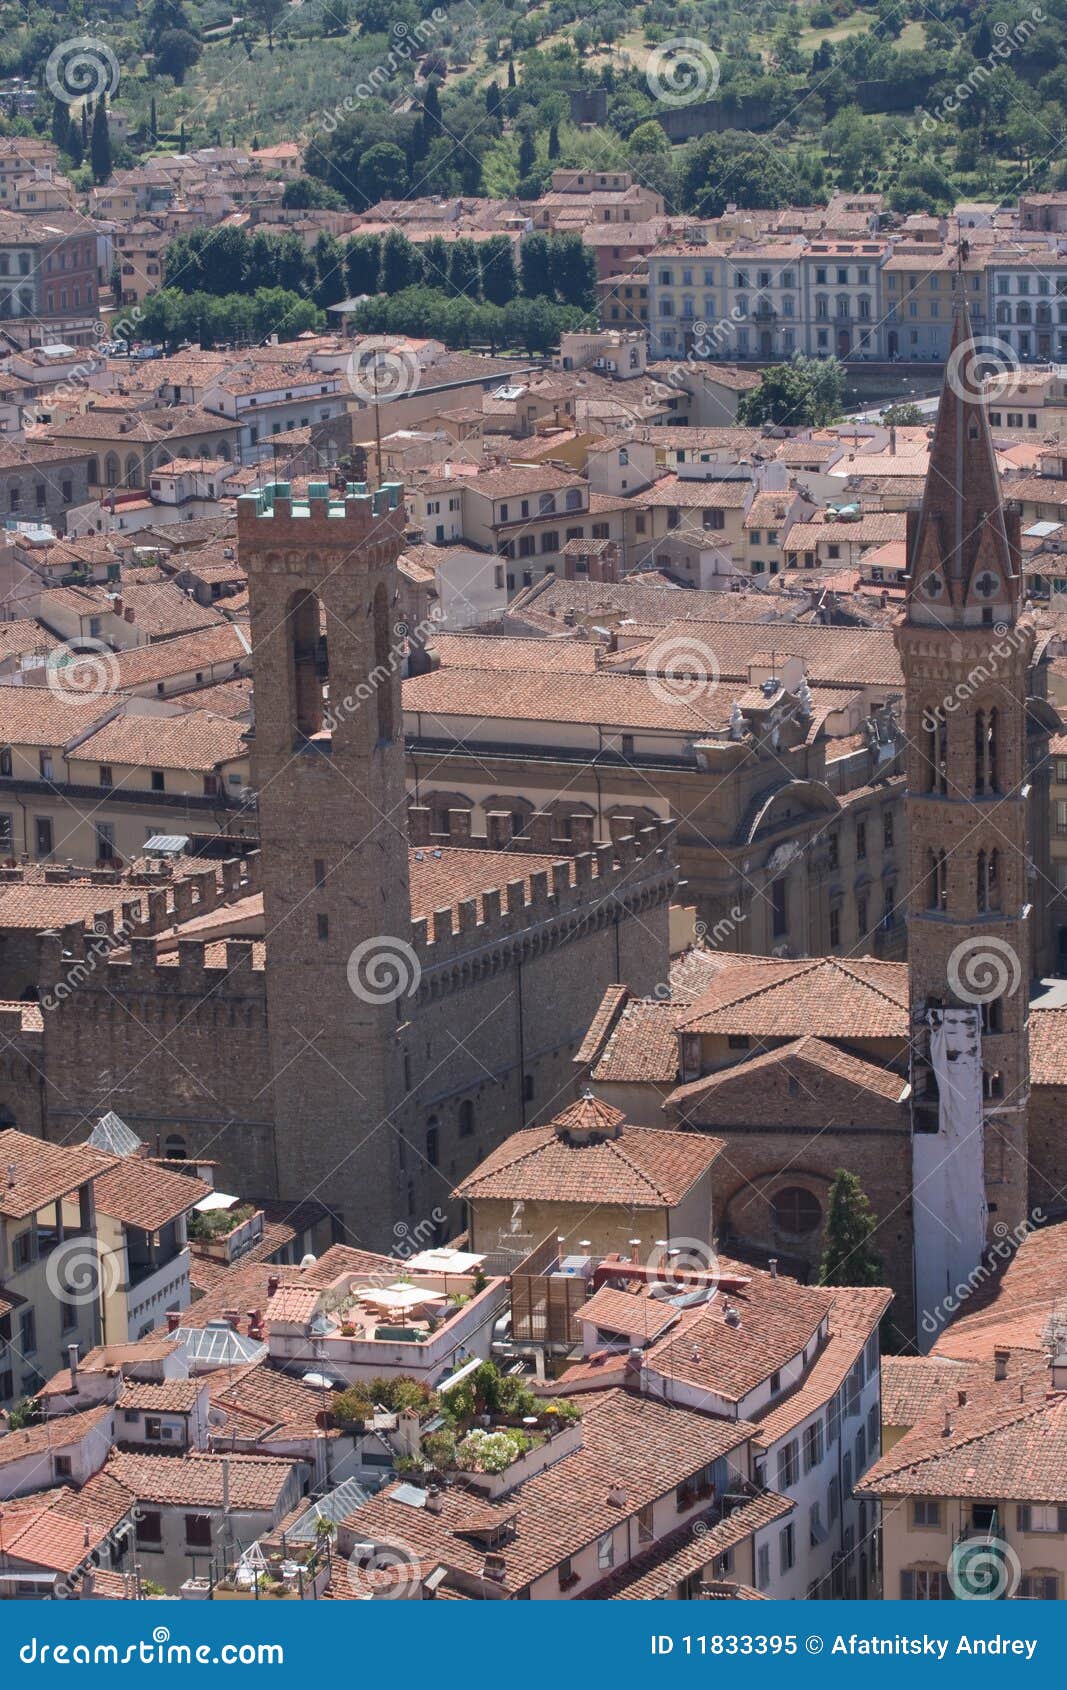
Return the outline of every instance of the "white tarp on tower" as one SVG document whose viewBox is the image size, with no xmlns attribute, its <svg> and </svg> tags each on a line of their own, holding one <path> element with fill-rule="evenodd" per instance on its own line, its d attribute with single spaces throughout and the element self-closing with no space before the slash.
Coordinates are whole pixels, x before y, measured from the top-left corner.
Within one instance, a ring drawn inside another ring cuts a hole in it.
<svg viewBox="0 0 1067 1690">
<path fill-rule="evenodd" d="M 954 1306 L 956 1293 L 984 1258 L 987 1215 L 985 1187 L 981 1043 L 978 1007 L 928 1009 L 926 1018 L 930 1029 L 930 1057 L 939 1088 L 938 1132 L 913 1134 L 913 1168 L 916 1298 L 920 1349 L 928 1349 Z"/>
</svg>

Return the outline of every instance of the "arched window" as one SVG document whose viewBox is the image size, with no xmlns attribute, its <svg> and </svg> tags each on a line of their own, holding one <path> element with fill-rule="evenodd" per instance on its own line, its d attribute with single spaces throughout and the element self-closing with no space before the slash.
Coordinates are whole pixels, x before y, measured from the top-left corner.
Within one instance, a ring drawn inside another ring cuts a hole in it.
<svg viewBox="0 0 1067 1690">
<path fill-rule="evenodd" d="M 980 796 L 999 792 L 997 761 L 998 757 L 997 732 L 998 724 L 998 712 L 995 708 L 977 710 L 975 716 L 975 793 Z"/>
<path fill-rule="evenodd" d="M 820 1226 L 822 1219 L 822 1210 L 818 1201 L 812 1193 L 800 1186 L 789 1186 L 776 1193 L 772 1201 L 772 1209 L 775 1231 L 793 1238 L 803 1237 L 813 1232 Z"/>
<path fill-rule="evenodd" d="M 376 692 L 378 744 L 390 744 L 395 736 L 394 681 L 394 666 L 390 637 L 389 611 L 385 587 L 380 583 L 375 592 L 373 606 L 374 667 L 379 677 Z"/>
<path fill-rule="evenodd" d="M 941 716 L 932 721 L 926 721 L 923 737 L 923 754 L 925 766 L 924 788 L 930 793 L 947 794 L 948 732 L 948 722 Z"/>
<path fill-rule="evenodd" d="M 88 460 L 87 473 L 87 480 L 90 485 L 99 484 L 100 479 L 99 468 L 99 462 L 96 457 L 92 457 Z"/>
<path fill-rule="evenodd" d="M 978 852 L 976 861 L 977 907 L 979 913 L 1000 910 L 999 861 L 999 853 L 995 849 L 988 852 L 982 850 Z"/>
<path fill-rule="evenodd" d="M 118 456 L 113 452 L 109 452 L 105 460 L 105 471 L 104 484 L 110 488 L 117 487 L 120 477 L 120 464 Z"/>
<path fill-rule="evenodd" d="M 437 1168 L 439 1157 L 439 1124 L 437 1116 L 431 1116 L 428 1121 L 426 1131 L 425 1148 L 426 1160 L 431 1167 Z"/>
<path fill-rule="evenodd" d="M 164 1142 L 164 1156 L 171 1160 L 188 1160 L 188 1153 L 187 1142 L 184 1136 L 176 1133 L 168 1134 Z"/>
<path fill-rule="evenodd" d="M 126 459 L 125 466 L 124 482 L 127 487 L 136 487 L 140 481 L 140 474 L 139 461 L 135 454 L 129 454 Z"/>
<path fill-rule="evenodd" d="M 322 688 L 318 673 L 318 655 L 320 624 L 318 598 L 312 593 L 300 590 L 291 600 L 287 617 L 289 635 L 295 736 L 307 739 L 320 732 L 323 724 Z"/>
<path fill-rule="evenodd" d="M 1029 304 L 1024 302 L 1019 302 L 1016 309 L 1016 322 L 1019 324 L 1030 324 L 1032 320 L 1031 308 Z"/>
<path fill-rule="evenodd" d="M 472 1101 L 468 1099 L 461 1103 L 458 1113 L 458 1132 L 460 1137 L 467 1137 L 473 1135 L 475 1122 L 474 1117 L 474 1106 Z"/>
<path fill-rule="evenodd" d="M 943 913 L 947 912 L 948 902 L 948 864 L 947 855 L 944 850 L 934 851 L 927 851 L 926 906 L 928 910 Z"/>
</svg>

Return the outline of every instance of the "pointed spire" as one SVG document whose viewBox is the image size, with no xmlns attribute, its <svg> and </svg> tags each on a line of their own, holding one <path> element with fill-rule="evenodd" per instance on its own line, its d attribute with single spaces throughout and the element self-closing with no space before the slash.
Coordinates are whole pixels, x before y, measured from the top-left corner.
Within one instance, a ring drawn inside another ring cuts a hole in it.
<svg viewBox="0 0 1067 1690">
<path fill-rule="evenodd" d="M 974 336 L 966 303 L 961 290 L 955 306 L 953 332 L 930 453 L 929 468 L 920 511 L 908 520 L 909 606 L 913 614 L 921 607 L 929 607 L 932 619 L 949 623 L 969 606 L 995 607 L 998 621 L 1017 610 L 1020 584 L 1017 522 L 1004 510 L 994 448 L 982 395 L 981 344 Z"/>
</svg>

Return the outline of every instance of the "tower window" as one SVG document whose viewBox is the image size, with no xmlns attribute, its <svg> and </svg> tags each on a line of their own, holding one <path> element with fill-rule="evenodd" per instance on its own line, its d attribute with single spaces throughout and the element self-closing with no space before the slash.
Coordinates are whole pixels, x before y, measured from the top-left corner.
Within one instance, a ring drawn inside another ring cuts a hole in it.
<svg viewBox="0 0 1067 1690">
<path fill-rule="evenodd" d="M 326 941 L 329 937 L 329 919 L 327 914 L 319 913 L 316 917 L 317 938 L 321 941 Z"/>
<path fill-rule="evenodd" d="M 295 735 L 307 739 L 321 732 L 323 724 L 322 689 L 318 671 L 318 657 L 320 632 L 319 601 L 312 592 L 303 591 L 296 594 L 291 601 L 287 618 L 289 640 Z"/>
<path fill-rule="evenodd" d="M 460 1137 L 472 1136 L 474 1129 L 474 1104 L 469 1100 L 464 1100 L 459 1109 L 458 1116 L 458 1131 Z"/>
<path fill-rule="evenodd" d="M 375 592 L 373 606 L 373 630 L 378 738 L 380 744 L 390 744 L 395 736 L 394 685 L 394 662 L 390 642 L 389 612 L 385 588 L 380 583 Z"/>
<path fill-rule="evenodd" d="M 998 711 L 993 708 L 988 710 L 978 710 L 975 715 L 975 793 L 980 796 L 999 792 L 998 771 Z"/>
<path fill-rule="evenodd" d="M 320 888 L 324 886 L 326 882 L 326 868 L 324 859 L 314 859 L 313 872 L 315 888 Z"/>
<path fill-rule="evenodd" d="M 948 906 L 948 861 L 946 851 L 927 852 L 927 891 L 926 906 L 928 910 L 946 914 Z"/>
<path fill-rule="evenodd" d="M 923 753 L 925 764 L 924 789 L 929 793 L 947 794 L 947 772 L 948 730 L 947 721 L 940 716 L 926 725 L 923 737 Z"/>
</svg>

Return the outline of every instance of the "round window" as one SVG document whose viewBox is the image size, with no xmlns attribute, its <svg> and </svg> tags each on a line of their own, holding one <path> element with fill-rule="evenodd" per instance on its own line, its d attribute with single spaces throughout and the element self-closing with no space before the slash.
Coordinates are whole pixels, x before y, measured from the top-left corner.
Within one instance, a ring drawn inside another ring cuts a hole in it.
<svg viewBox="0 0 1067 1690">
<path fill-rule="evenodd" d="M 822 1217 L 821 1206 L 813 1194 L 803 1188 L 792 1186 L 778 1191 L 774 1196 L 772 1205 L 774 1222 L 777 1231 L 792 1237 L 801 1237 L 814 1231 L 820 1224 Z"/>
</svg>

